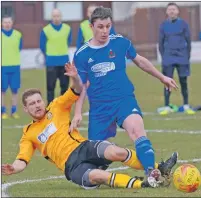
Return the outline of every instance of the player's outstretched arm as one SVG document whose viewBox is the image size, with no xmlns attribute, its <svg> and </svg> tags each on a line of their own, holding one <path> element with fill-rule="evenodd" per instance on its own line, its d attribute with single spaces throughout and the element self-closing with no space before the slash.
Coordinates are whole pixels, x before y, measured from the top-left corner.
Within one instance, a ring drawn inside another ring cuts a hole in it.
<svg viewBox="0 0 201 198">
<path fill-rule="evenodd" d="M 157 78 L 165 85 L 165 87 L 171 91 L 173 89 L 178 89 L 178 87 L 175 81 L 171 78 L 165 76 L 154 67 L 154 66 L 150 61 L 143 57 L 137 54 L 136 58 L 132 60 L 134 61 L 133 62 L 140 68 L 144 71 Z"/>
<path fill-rule="evenodd" d="M 71 77 L 72 81 L 72 85 L 71 88 L 75 90 L 75 92 L 80 94 L 82 90 L 82 83 L 77 71 L 76 67 L 75 67 L 74 63 L 70 64 L 72 63 L 66 63 L 65 65 L 65 69 L 66 71 L 64 75 L 66 75 L 70 77 Z"/>
<path fill-rule="evenodd" d="M 74 131 L 72 130 L 80 126 L 82 119 L 82 109 L 84 101 L 86 97 L 87 84 L 83 84 L 83 88 L 79 98 L 76 102 L 75 105 L 75 111 L 74 116 L 71 123 L 69 130 L 69 132 L 70 132 Z"/>
<path fill-rule="evenodd" d="M 24 161 L 20 160 L 15 160 L 12 165 L 10 164 L 2 164 L 2 174 L 5 175 L 10 175 L 18 173 L 22 171 L 26 168 L 27 165 Z"/>
</svg>

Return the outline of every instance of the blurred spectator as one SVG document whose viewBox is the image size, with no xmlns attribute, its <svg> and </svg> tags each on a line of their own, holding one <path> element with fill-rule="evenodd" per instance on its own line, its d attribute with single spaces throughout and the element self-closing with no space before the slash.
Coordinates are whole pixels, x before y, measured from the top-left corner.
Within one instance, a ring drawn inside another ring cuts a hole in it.
<svg viewBox="0 0 201 198">
<path fill-rule="evenodd" d="M 41 32 L 40 39 L 40 48 L 44 55 L 45 55 L 46 63 L 46 69 L 47 91 L 47 97 L 48 105 L 54 98 L 54 92 L 57 79 L 58 77 L 60 81 L 61 95 L 66 91 L 69 85 L 69 77 L 64 75 L 65 70 L 64 68 L 65 62 L 66 64 L 69 60 L 69 45 L 71 44 L 72 40 L 72 34 L 71 27 L 67 24 L 61 22 L 61 13 L 58 9 L 54 9 L 52 12 L 52 22 L 45 26 Z"/>
<path fill-rule="evenodd" d="M 80 27 L 78 31 L 77 41 L 76 46 L 78 50 L 82 45 L 93 37 L 93 33 L 90 26 L 90 19 L 91 15 L 93 12 L 98 6 L 94 4 L 92 4 L 88 6 L 87 11 L 87 15 L 88 19 L 84 20 L 85 21 L 81 22 Z M 112 25 L 110 32 L 110 34 L 116 34 L 113 26 Z"/>
<path fill-rule="evenodd" d="M 159 41 L 159 50 L 161 54 L 162 58 L 162 70 L 163 74 L 169 77 L 173 78 L 174 69 L 176 68 L 179 76 L 179 80 L 181 87 L 181 92 L 182 92 L 184 108 L 186 113 L 191 114 L 196 113 L 190 108 L 188 99 L 188 95 L 187 78 L 190 74 L 190 65 L 191 43 L 191 39 L 189 27 L 187 23 L 182 19 L 178 17 L 179 13 L 179 6 L 175 3 L 169 3 L 167 6 L 166 13 L 168 17 L 160 26 Z M 160 113 L 161 115 L 165 115 L 171 112 L 171 108 L 169 106 L 170 91 L 164 88 L 165 106 L 167 107 L 162 111 Z"/>
<path fill-rule="evenodd" d="M 199 34 L 199 38 L 201 41 L 201 30 Z"/>
<path fill-rule="evenodd" d="M 5 97 L 8 87 L 10 87 L 12 94 L 12 98 L 11 117 L 12 117 L 16 119 L 20 117 L 18 116 L 17 111 L 17 103 L 18 91 L 20 87 L 20 51 L 22 48 L 22 34 L 18 31 L 14 29 L 13 28 L 13 21 L 11 17 L 7 16 L 4 16 L 2 20 L 2 72 L 2 81 L 1 79 L 2 87 L 2 105 L 1 107 L 2 119 L 6 119 L 9 117 L 6 110 L 5 103 Z"/>
</svg>

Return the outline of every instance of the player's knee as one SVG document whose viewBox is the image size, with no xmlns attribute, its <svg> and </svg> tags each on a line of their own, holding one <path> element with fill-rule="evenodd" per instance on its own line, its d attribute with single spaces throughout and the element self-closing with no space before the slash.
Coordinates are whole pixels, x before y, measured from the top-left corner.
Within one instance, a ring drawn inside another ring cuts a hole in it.
<svg viewBox="0 0 201 198">
<path fill-rule="evenodd" d="M 123 148 L 122 148 L 115 146 L 117 147 L 113 149 L 116 151 L 114 151 L 116 159 L 119 161 L 121 161 L 125 160 L 128 154 L 127 150 Z"/>
<path fill-rule="evenodd" d="M 103 184 L 107 182 L 108 176 L 109 173 L 105 171 L 97 169 L 93 169 L 95 170 L 91 170 L 88 174 L 88 181 L 89 181 L 91 185 L 98 185 Z"/>
<path fill-rule="evenodd" d="M 96 169 L 88 171 L 88 173 L 84 174 L 83 179 L 84 183 L 85 182 L 87 183 L 83 185 L 90 185 L 88 186 L 92 185 L 101 184 L 102 182 L 102 178 L 100 172 L 100 170 Z"/>
<path fill-rule="evenodd" d="M 110 160 L 111 161 L 121 161 L 125 160 L 128 154 L 126 150 L 126 149 L 118 147 L 119 146 L 111 145 L 110 148 L 109 146 L 105 152 L 105 155 L 106 159 Z"/>
<path fill-rule="evenodd" d="M 133 129 L 132 127 L 131 129 L 127 131 L 130 138 L 134 141 L 138 139 L 143 136 L 147 137 L 146 136 L 146 133 L 143 127 L 139 126 L 138 127 L 134 126 L 133 125 Z"/>
<path fill-rule="evenodd" d="M 113 144 L 108 141 L 100 141 L 100 142 L 97 147 L 97 154 L 99 157 L 100 158 L 105 158 L 105 152 L 107 148 L 113 145 Z"/>
<path fill-rule="evenodd" d="M 143 120 L 141 116 L 142 115 L 137 114 L 133 114 L 129 116 L 128 116 L 124 122 L 123 124 L 123 128 L 127 131 L 129 135 L 132 140 L 136 139 L 142 136 L 146 136 L 146 134 L 144 128 Z"/>
</svg>

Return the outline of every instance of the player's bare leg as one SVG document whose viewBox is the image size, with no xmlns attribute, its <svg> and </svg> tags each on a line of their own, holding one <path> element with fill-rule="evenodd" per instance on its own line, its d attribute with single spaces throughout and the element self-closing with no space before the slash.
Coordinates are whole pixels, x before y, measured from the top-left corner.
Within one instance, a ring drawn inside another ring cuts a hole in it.
<svg viewBox="0 0 201 198">
<path fill-rule="evenodd" d="M 146 133 L 144 129 L 144 125 L 143 120 L 141 116 L 137 114 L 132 114 L 128 116 L 123 123 L 123 128 L 127 131 L 130 138 L 134 141 L 143 136 L 146 136 Z"/>
</svg>

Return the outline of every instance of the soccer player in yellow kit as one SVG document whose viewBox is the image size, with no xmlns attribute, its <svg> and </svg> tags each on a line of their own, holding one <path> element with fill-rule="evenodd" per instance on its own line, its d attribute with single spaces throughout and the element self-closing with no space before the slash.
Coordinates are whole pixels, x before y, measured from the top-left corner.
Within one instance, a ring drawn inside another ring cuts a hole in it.
<svg viewBox="0 0 201 198">
<path fill-rule="evenodd" d="M 172 168 L 176 163 L 177 159 L 173 155 L 166 161 L 154 166 L 160 170 L 152 175 L 145 179 L 138 177 L 131 177 L 124 174 L 112 173 L 105 171 L 110 164 L 115 161 L 119 161 L 128 166 L 135 169 L 144 169 L 138 159 L 134 150 L 119 147 L 107 141 L 91 141 L 81 136 L 78 130 L 75 129 L 69 133 L 71 107 L 77 100 L 82 89 L 81 82 L 74 65 L 66 64 L 65 68 L 67 73 L 64 73 L 72 78 L 72 86 L 61 96 L 53 100 L 53 102 L 45 109 L 45 104 L 42 98 L 40 90 L 36 89 L 31 89 L 27 90 L 23 93 L 22 100 L 24 106 L 24 110 L 33 118 L 33 121 L 23 129 L 23 135 L 20 141 L 20 150 L 15 160 L 12 165 L 8 164 L 2 164 L 2 171 L 4 175 L 9 175 L 18 173 L 24 170 L 30 161 L 36 149 L 39 150 L 43 157 L 55 164 L 65 175 L 67 179 L 81 186 L 86 189 L 98 187 L 102 184 L 108 185 L 112 187 L 135 188 L 150 187 L 159 187 L 163 182 L 159 173 L 161 172 L 162 176 L 169 176 Z"/>
</svg>

